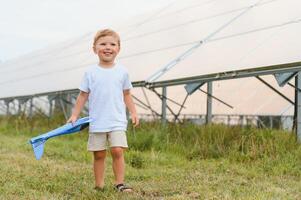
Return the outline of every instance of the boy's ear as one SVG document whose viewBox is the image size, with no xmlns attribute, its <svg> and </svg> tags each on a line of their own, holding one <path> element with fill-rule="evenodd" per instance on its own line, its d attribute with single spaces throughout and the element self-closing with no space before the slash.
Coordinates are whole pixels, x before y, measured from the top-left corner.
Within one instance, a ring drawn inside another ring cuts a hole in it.
<svg viewBox="0 0 301 200">
<path fill-rule="evenodd" d="M 92 48 L 94 53 L 97 54 L 95 46 L 94 47 L 94 44 Z"/>
</svg>

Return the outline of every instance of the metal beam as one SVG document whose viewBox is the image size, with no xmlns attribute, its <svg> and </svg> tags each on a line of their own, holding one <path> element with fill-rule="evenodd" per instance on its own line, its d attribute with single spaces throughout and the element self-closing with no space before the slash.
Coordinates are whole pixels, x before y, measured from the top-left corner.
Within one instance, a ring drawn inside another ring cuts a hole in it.
<svg viewBox="0 0 301 200">
<path fill-rule="evenodd" d="M 207 92 L 199 88 L 199 90 L 207 95 L 211 96 L 212 98 L 223 104 L 232 109 L 234 108 L 234 107 L 222 100 L 218 98 L 211 94 L 210 94 Z"/>
<path fill-rule="evenodd" d="M 160 114 L 154 110 L 149 106 L 139 99 L 133 95 L 132 94 L 133 99 L 134 99 L 146 107 L 151 110 L 151 112 L 157 115 L 158 116 L 160 116 Z"/>
<path fill-rule="evenodd" d="M 29 118 L 32 118 L 33 116 L 33 98 L 31 98 L 30 101 L 29 114 Z"/>
<path fill-rule="evenodd" d="M 151 104 L 148 98 L 144 89 L 144 87 L 141 87 L 142 91 L 148 106 L 152 109 Z M 152 111 L 151 113 L 153 117 L 154 120 L 156 117 L 154 113 Z"/>
<path fill-rule="evenodd" d="M 6 115 L 10 115 L 10 102 L 13 100 L 10 99 L 8 99 L 4 101 L 6 106 Z"/>
<path fill-rule="evenodd" d="M 196 91 L 198 90 L 206 94 L 207 96 L 208 94 L 208 93 L 200 88 L 201 87 L 206 83 L 204 82 L 200 82 L 202 83 L 198 83 L 186 84 L 184 87 L 187 93 L 187 94 L 191 95 L 192 94 Z M 211 96 L 212 98 L 229 107 L 232 109 L 233 109 L 233 106 L 230 105 L 218 98 L 212 95 Z"/>
<path fill-rule="evenodd" d="M 213 87 L 212 82 L 207 82 L 207 94 L 208 92 L 207 99 L 207 105 L 206 120 L 206 124 L 210 124 L 212 121 L 212 93 Z"/>
<path fill-rule="evenodd" d="M 259 80 L 275 92 L 286 100 L 290 103 L 294 105 L 294 102 L 287 97 L 282 93 L 276 89 L 271 85 L 261 78 L 257 76 L 255 77 Z"/>
<path fill-rule="evenodd" d="M 183 108 L 189 95 L 190 94 L 186 94 L 186 95 L 183 102 L 181 107 L 180 108 L 178 112 L 175 116 L 174 122 L 175 120 L 175 123 L 178 119 L 179 115 L 180 115 Z"/>
<path fill-rule="evenodd" d="M 166 124 L 167 118 L 166 119 L 166 114 L 167 100 L 166 102 L 167 98 L 166 100 L 167 93 L 167 89 L 166 87 L 162 87 L 162 99 L 161 97 L 162 101 L 162 109 L 161 120 L 163 124 Z"/>
<path fill-rule="evenodd" d="M 179 85 L 192 83 L 203 82 L 213 81 L 224 80 L 241 78 L 257 76 L 275 74 L 275 73 L 279 73 L 296 72 L 301 71 L 301 61 L 297 62 L 282 64 L 266 66 L 261 67 L 255 66 L 252 68 L 241 70 L 229 71 L 217 73 L 209 74 L 202 75 L 184 78 L 174 79 L 155 82 L 146 83 L 148 88 L 153 88 L 166 86 Z M 208 68 L 211 66 L 207 66 Z"/>
<path fill-rule="evenodd" d="M 301 93 L 298 89 L 294 90 L 296 91 L 295 95 L 296 95 L 295 111 L 297 112 L 296 115 L 296 131 L 297 137 L 299 142 L 301 142 Z M 298 72 L 298 74 L 295 79 L 296 84 L 297 88 L 301 88 L 301 72 Z"/>
<path fill-rule="evenodd" d="M 288 82 L 287 84 L 293 88 L 298 89 L 300 92 L 301 90 L 300 88 L 297 88 L 292 84 Z"/>
<path fill-rule="evenodd" d="M 12 99 L 21 98 L 29 99 L 35 97 L 45 96 L 52 95 L 56 96 L 58 95 L 74 93 L 79 93 L 79 89 L 75 89 L 77 88 L 73 89 L 64 90 L 56 91 L 47 92 L 32 94 L 17 96 L 4 97 L 0 98 L 0 100 Z M 146 85 L 145 81 L 135 81 L 137 82 L 132 82 L 133 87 L 144 87 Z"/>
<path fill-rule="evenodd" d="M 164 97 L 165 99 L 175 104 L 175 105 L 179 105 L 178 106 L 186 108 L 184 105 L 179 103 L 175 101 L 170 98 L 166 97 L 168 96 L 164 96 L 165 95 L 158 93 L 154 88 L 149 91 L 152 91 L 161 99 Z"/>
<path fill-rule="evenodd" d="M 167 97 L 160 94 L 154 89 L 151 89 L 151 91 L 153 91 L 160 99 L 162 102 L 163 97 L 166 98 L 167 101 L 169 99 Z M 166 107 L 171 113 L 175 118 L 177 114 L 170 108 L 170 105 L 169 107 L 167 103 L 166 102 Z M 178 104 L 182 107 L 183 105 Z"/>
</svg>

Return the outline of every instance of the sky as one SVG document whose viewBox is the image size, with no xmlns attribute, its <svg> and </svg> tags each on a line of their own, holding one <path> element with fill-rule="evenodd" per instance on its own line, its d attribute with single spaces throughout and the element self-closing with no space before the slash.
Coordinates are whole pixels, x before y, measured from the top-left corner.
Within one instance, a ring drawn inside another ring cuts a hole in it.
<svg viewBox="0 0 301 200">
<path fill-rule="evenodd" d="M 111 0 L 109 1 L 99 0 L 14 0 L 0 0 L 0 63 L 34 51 L 43 48 L 47 48 L 48 45 L 55 44 L 73 38 L 80 36 L 88 32 L 95 31 L 100 27 L 121 22 L 139 15 L 157 10 L 172 2 L 172 0 Z"/>
</svg>

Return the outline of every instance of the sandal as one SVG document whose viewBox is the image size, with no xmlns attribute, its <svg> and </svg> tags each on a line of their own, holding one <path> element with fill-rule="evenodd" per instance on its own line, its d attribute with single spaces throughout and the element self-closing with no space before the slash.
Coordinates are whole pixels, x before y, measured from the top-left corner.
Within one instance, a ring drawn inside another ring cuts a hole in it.
<svg viewBox="0 0 301 200">
<path fill-rule="evenodd" d="M 132 192 L 133 191 L 132 187 L 130 187 L 122 183 L 120 184 L 118 184 L 113 187 L 119 192 Z"/>
</svg>

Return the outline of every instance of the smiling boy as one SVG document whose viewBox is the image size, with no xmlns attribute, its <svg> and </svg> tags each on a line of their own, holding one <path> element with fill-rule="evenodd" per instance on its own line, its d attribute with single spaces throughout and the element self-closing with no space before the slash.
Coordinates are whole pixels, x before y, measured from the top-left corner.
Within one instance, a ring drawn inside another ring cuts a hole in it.
<svg viewBox="0 0 301 200">
<path fill-rule="evenodd" d="M 95 189 L 102 190 L 104 186 L 104 178 L 106 151 L 108 142 L 110 147 L 113 163 L 112 165 L 115 178 L 114 186 L 118 191 L 125 192 L 129 192 L 133 189 L 124 183 L 125 168 L 124 153 L 124 149 L 128 147 L 126 135 L 127 123 L 125 106 L 127 107 L 131 115 L 132 122 L 134 126 L 138 125 L 139 121 L 130 91 L 132 87 L 126 68 L 120 64 L 114 61 L 120 50 L 120 37 L 115 31 L 108 29 L 98 31 L 94 38 L 93 47 L 94 53 L 99 57 L 99 63 L 92 66 L 85 72 L 83 79 L 79 88 L 80 92 L 77 99 L 71 116 L 68 121 L 73 123 L 77 120 L 82 109 L 86 101 L 89 100 L 89 116 L 92 120 L 89 128 L 88 151 L 93 152 L 94 158 L 94 163 Z"/>
</svg>

